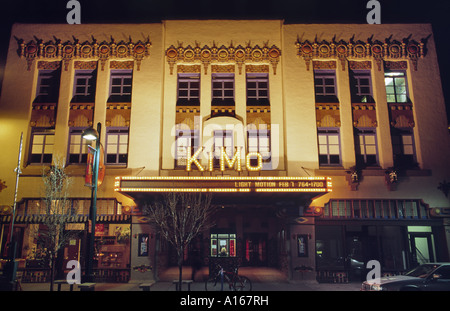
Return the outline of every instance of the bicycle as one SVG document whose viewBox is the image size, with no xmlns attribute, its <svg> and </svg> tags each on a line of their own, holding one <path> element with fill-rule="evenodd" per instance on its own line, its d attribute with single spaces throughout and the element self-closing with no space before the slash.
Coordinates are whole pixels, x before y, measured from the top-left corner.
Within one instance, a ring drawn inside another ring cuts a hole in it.
<svg viewBox="0 0 450 311">
<path fill-rule="evenodd" d="M 222 291 L 226 290 L 233 291 L 252 291 L 252 284 L 249 278 L 238 274 L 238 268 L 236 267 L 233 272 L 228 271 L 224 271 L 224 270 L 219 264 L 218 266 L 219 270 L 218 270 L 217 274 L 211 277 L 205 281 L 205 287 L 206 291 Z"/>
</svg>

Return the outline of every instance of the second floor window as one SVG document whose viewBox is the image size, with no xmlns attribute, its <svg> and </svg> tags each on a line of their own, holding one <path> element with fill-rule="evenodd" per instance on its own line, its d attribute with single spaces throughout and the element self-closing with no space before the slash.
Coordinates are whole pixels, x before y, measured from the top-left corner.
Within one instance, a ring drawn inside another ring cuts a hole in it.
<svg viewBox="0 0 450 311">
<path fill-rule="evenodd" d="M 185 104 L 192 105 L 200 105 L 200 74 L 178 74 L 178 88 L 177 105 L 181 105 Z"/>
<path fill-rule="evenodd" d="M 248 133 L 248 152 L 257 152 L 261 155 L 263 160 L 263 164 L 271 161 L 271 153 L 270 134 L 270 130 L 248 130 L 247 135 Z M 250 163 L 253 167 L 257 165 L 257 159 L 250 159 Z"/>
<path fill-rule="evenodd" d="M 214 131 L 214 144 L 213 149 L 214 161 L 214 167 L 219 167 L 220 165 L 220 160 L 222 147 L 224 147 L 225 152 L 230 159 L 232 158 L 234 154 L 233 131 L 225 130 L 216 130 L 218 131 Z"/>
<path fill-rule="evenodd" d="M 328 166 L 337 166 L 341 164 L 340 149 L 340 137 L 338 128 L 318 128 L 318 136 L 319 158 L 319 165 Z"/>
<path fill-rule="evenodd" d="M 188 148 L 192 157 L 199 147 L 199 138 L 198 131 L 186 130 L 179 130 L 177 133 L 176 139 L 175 162 L 175 167 L 185 167 L 187 159 L 188 153 Z"/>
<path fill-rule="evenodd" d="M 132 88 L 132 70 L 111 70 L 110 89 L 110 93 L 109 102 L 131 102 Z"/>
<path fill-rule="evenodd" d="M 387 99 L 387 103 L 404 103 L 408 102 L 407 84 L 406 79 L 406 73 L 402 71 L 389 71 L 385 73 L 385 83 Z"/>
<path fill-rule="evenodd" d="M 106 151 L 105 149 L 106 157 L 106 164 L 113 165 L 127 165 L 128 155 L 129 127 L 107 127 L 106 140 Z"/>
<path fill-rule="evenodd" d="M 361 167 L 374 166 L 378 165 L 377 146 L 376 133 L 374 128 L 369 129 L 355 129 L 355 141 L 356 161 L 357 165 Z"/>
<path fill-rule="evenodd" d="M 234 105 L 234 74 L 221 74 L 217 73 L 212 75 L 212 103 L 215 105 Z"/>
<path fill-rule="evenodd" d="M 82 134 L 85 128 L 81 127 L 73 127 L 69 129 L 68 163 L 71 164 L 79 164 L 86 163 L 87 161 L 88 146 L 89 142 L 87 140 L 83 139 Z"/>
<path fill-rule="evenodd" d="M 400 169 L 404 169 L 413 168 L 417 166 L 415 154 L 414 135 L 412 129 L 408 128 L 392 128 L 391 131 L 391 135 L 393 151 L 394 162 L 394 166 Z"/>
<path fill-rule="evenodd" d="M 42 128 L 33 128 L 32 130 L 30 147 L 29 160 L 28 160 L 30 164 L 51 164 L 52 160 L 54 141 L 54 129 Z"/>
</svg>

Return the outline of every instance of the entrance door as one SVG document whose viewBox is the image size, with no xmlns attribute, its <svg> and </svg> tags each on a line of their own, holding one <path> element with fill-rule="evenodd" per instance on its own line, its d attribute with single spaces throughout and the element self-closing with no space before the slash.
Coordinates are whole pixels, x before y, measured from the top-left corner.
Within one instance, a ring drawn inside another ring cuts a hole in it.
<svg viewBox="0 0 450 311">
<path fill-rule="evenodd" d="M 247 265 L 252 266 L 267 266 L 267 233 L 250 233 L 245 235 L 245 261 Z"/>
<path fill-rule="evenodd" d="M 80 260 L 79 256 L 80 252 L 80 238 L 76 237 L 72 237 L 68 242 L 64 250 L 64 257 L 62 269 L 64 272 L 67 268 L 67 263 L 71 260 L 75 260 L 79 261 Z"/>
<path fill-rule="evenodd" d="M 410 244 L 412 257 L 413 265 L 419 265 L 424 263 L 435 262 L 432 241 L 432 237 L 431 233 L 410 233 Z"/>
</svg>

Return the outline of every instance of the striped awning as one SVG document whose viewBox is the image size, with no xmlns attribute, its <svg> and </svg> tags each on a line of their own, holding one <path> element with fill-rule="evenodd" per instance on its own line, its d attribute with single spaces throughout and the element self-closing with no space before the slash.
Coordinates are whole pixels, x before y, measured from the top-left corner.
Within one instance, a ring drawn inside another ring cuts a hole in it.
<svg viewBox="0 0 450 311">
<path fill-rule="evenodd" d="M 97 223 L 131 223 L 131 215 L 99 215 L 95 218 Z M 43 223 L 46 217 L 52 217 L 45 215 L 17 215 L 15 218 L 15 224 L 34 224 Z M 88 222 L 89 217 L 86 215 L 78 215 L 70 217 L 67 223 L 83 223 Z M 0 217 L 0 223 L 10 223 L 12 215 L 4 215 Z"/>
</svg>

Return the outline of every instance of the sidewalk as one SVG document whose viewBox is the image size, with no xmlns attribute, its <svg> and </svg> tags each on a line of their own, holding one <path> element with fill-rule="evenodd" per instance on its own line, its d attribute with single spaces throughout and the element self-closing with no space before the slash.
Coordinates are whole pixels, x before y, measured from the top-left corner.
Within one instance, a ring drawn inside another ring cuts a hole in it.
<svg viewBox="0 0 450 311">
<path fill-rule="evenodd" d="M 252 291 L 354 291 L 359 291 L 361 286 L 361 282 L 351 283 L 319 283 L 315 280 L 305 280 L 287 281 L 285 275 L 279 270 L 271 268 L 261 267 L 243 267 L 239 269 L 239 274 L 247 276 L 252 282 Z M 175 291 L 175 286 L 172 281 L 178 279 L 179 272 L 177 267 L 171 267 L 160 274 L 159 279 L 151 288 L 151 291 Z M 142 291 L 138 286 L 147 281 L 143 280 L 141 281 L 131 281 L 128 283 L 97 283 L 94 291 Z M 191 284 L 191 291 L 205 291 L 205 286 L 203 281 L 208 277 L 208 268 L 205 267 L 196 273 L 195 280 L 197 281 Z M 50 283 L 21 283 L 22 291 L 49 291 L 50 287 Z M 191 279 L 191 267 L 183 267 L 183 279 Z M 69 284 L 63 284 L 61 291 L 69 291 Z M 79 291 L 78 285 L 74 285 L 74 291 Z M 183 285 L 183 291 L 187 291 L 187 285 Z M 57 285 L 54 285 L 54 291 L 57 291 Z"/>
<path fill-rule="evenodd" d="M 253 287 L 252 291 L 335 291 L 359 291 L 361 284 L 359 283 L 345 283 L 339 284 L 323 283 L 319 283 L 316 281 L 299 281 L 292 283 L 286 281 L 284 282 L 252 282 Z M 139 283 L 97 283 L 95 291 L 142 291 L 139 287 Z M 50 283 L 25 283 L 21 285 L 23 291 L 49 291 L 50 287 Z M 171 284 L 173 282 L 161 281 L 155 283 L 151 288 L 151 292 L 166 291 L 175 291 L 175 285 Z M 194 282 L 191 286 L 191 291 L 205 291 L 204 282 Z M 63 284 L 61 290 L 64 291 L 69 291 L 69 284 Z M 74 291 L 79 291 L 78 286 L 74 284 Z M 183 291 L 187 291 L 187 286 L 183 285 Z M 57 291 L 57 285 L 54 286 L 54 291 Z"/>
</svg>

